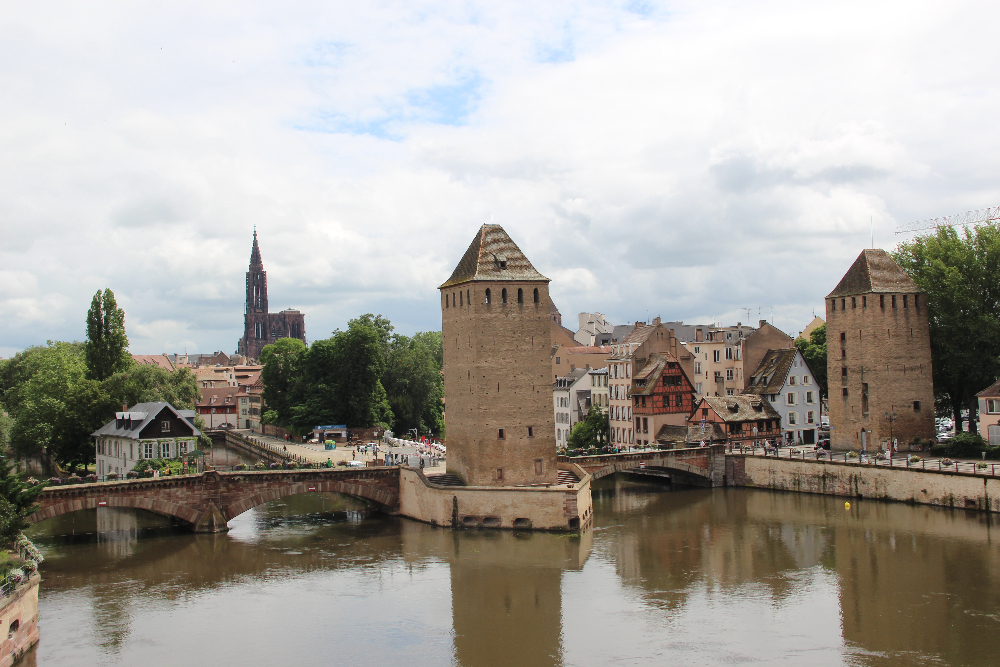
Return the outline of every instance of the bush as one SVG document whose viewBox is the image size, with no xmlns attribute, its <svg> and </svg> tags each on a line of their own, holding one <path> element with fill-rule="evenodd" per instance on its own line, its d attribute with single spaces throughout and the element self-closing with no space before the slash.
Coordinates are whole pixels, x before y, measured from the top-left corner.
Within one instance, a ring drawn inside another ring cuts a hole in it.
<svg viewBox="0 0 1000 667">
<path fill-rule="evenodd" d="M 948 455 L 963 458 L 979 458 L 982 452 L 986 450 L 987 446 L 981 435 L 967 432 L 963 432 L 956 435 L 947 445 L 949 449 Z"/>
</svg>

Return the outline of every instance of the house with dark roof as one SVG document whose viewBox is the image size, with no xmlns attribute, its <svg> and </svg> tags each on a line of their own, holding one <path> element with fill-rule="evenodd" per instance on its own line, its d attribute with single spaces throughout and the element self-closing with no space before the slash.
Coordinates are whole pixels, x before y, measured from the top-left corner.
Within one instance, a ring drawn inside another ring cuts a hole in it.
<svg viewBox="0 0 1000 667">
<path fill-rule="evenodd" d="M 792 347 L 767 351 L 755 370 L 748 378 L 742 394 L 762 396 L 781 414 L 783 423 L 783 439 L 785 443 L 815 444 L 820 423 L 821 407 L 820 388 L 811 369 L 797 348 Z"/>
<path fill-rule="evenodd" d="M 689 426 L 696 426 L 712 430 L 704 432 L 711 435 L 713 442 L 729 442 L 735 445 L 751 445 L 755 443 L 761 444 L 765 441 L 774 443 L 781 438 L 781 417 L 763 396 L 742 394 L 733 396 L 717 397 L 705 397 L 701 399 L 686 421 Z"/>
<path fill-rule="evenodd" d="M 242 387 L 236 386 L 221 386 L 217 388 L 202 389 L 199 401 L 195 407 L 195 411 L 203 419 L 205 427 L 210 429 L 221 428 L 234 428 L 238 426 L 239 420 L 239 409 L 238 400 Z M 245 392 L 242 397 L 247 398 Z"/>
<path fill-rule="evenodd" d="M 202 434 L 194 425 L 195 412 L 191 410 L 178 410 L 165 401 L 134 404 L 129 410 L 115 413 L 115 419 L 91 434 L 95 439 L 97 474 L 103 476 L 113 472 L 121 475 L 133 469 L 138 460 L 158 458 L 177 458 L 196 448 L 198 436 Z"/>
<path fill-rule="evenodd" d="M 668 352 L 652 352 L 644 367 L 635 373 L 629 392 L 632 403 L 632 408 L 636 435 L 640 434 L 644 441 L 651 436 L 655 439 L 663 425 L 684 426 L 694 406 L 695 395 L 693 384 L 677 359 Z"/>
</svg>

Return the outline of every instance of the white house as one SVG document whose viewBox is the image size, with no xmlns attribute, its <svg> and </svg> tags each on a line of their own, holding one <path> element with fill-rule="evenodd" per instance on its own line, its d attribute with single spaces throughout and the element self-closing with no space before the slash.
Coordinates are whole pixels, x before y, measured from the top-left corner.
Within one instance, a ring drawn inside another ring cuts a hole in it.
<svg viewBox="0 0 1000 667">
<path fill-rule="evenodd" d="M 131 470 L 140 459 L 176 458 L 197 448 L 197 438 L 202 434 L 193 424 L 195 413 L 191 410 L 176 410 L 167 402 L 138 403 L 126 412 L 115 412 L 115 419 L 93 433 L 96 450 L 97 474 L 102 476 L 112 472 L 122 475 Z"/>
<path fill-rule="evenodd" d="M 820 388 L 811 370 L 797 348 L 768 349 L 755 371 L 748 379 L 743 394 L 754 394 L 764 396 L 781 417 L 784 442 L 789 443 L 816 444 L 817 430 L 820 426 L 821 404 Z"/>
<path fill-rule="evenodd" d="M 585 369 L 575 369 L 565 376 L 557 378 L 553 385 L 553 401 L 555 421 L 556 441 L 557 448 L 565 446 L 573 426 L 585 416 L 590 404 L 591 392 L 589 371 Z"/>
</svg>

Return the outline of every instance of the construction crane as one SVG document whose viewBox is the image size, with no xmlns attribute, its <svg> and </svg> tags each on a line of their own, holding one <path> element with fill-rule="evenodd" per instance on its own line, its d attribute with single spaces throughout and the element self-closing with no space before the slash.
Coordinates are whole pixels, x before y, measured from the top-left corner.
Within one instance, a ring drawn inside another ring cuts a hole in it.
<svg viewBox="0 0 1000 667">
<path fill-rule="evenodd" d="M 979 209 L 949 216 L 918 221 L 899 226 L 895 232 L 897 234 L 911 233 L 931 229 L 937 229 L 943 227 L 970 226 L 1000 220 L 1000 206 L 991 208 Z"/>
</svg>

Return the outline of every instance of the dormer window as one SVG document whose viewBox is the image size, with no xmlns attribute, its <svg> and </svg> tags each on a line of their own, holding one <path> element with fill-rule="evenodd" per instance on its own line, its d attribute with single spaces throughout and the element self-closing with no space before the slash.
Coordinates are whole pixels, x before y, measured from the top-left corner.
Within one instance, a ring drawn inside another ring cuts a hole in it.
<svg viewBox="0 0 1000 667">
<path fill-rule="evenodd" d="M 499 266 L 501 270 L 505 270 L 507 268 L 507 264 L 506 260 L 500 260 L 499 262 Z"/>
</svg>

